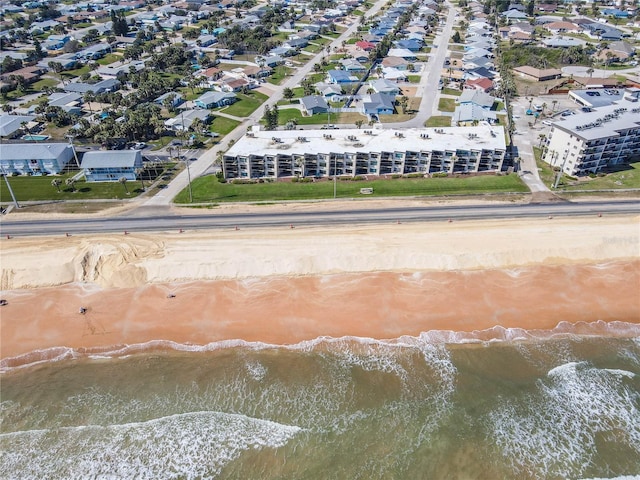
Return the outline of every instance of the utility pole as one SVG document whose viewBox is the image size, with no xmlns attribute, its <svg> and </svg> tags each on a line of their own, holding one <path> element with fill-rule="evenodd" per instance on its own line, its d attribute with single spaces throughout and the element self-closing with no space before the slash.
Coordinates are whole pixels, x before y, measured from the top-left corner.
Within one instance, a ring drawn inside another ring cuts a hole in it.
<svg viewBox="0 0 640 480">
<path fill-rule="evenodd" d="M 188 182 L 189 200 L 190 203 L 193 203 L 193 199 L 191 183 L 190 168 L 189 164 L 189 160 L 185 155 L 185 160 L 188 178 Z M 182 110 L 181 113 L 182 133 L 185 134 L 183 114 Z"/>
<path fill-rule="evenodd" d="M 569 151 L 568 148 L 566 151 L 565 149 L 563 161 L 553 186 L 554 189 L 557 189 L 561 178 L 562 176 L 563 170 L 567 160 Z M 557 151 L 556 153 L 556 159 L 557 157 Z"/>
<path fill-rule="evenodd" d="M 21 208 L 16 198 L 8 180 L 8 174 L 6 173 L 1 174 L 4 178 L 7 185 L 7 187 L 13 200 L 13 201 L 16 208 L 17 209 Z"/>
</svg>

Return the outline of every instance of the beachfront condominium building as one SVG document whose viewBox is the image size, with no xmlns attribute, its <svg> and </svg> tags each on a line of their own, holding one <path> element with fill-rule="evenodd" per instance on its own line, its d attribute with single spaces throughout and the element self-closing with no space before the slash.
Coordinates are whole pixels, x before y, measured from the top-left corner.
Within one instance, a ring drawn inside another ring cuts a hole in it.
<svg viewBox="0 0 640 480">
<path fill-rule="evenodd" d="M 579 113 L 553 123 L 547 141 L 547 146 L 543 160 L 552 166 L 561 168 L 564 173 L 571 176 L 580 176 L 596 173 L 607 167 L 618 165 L 640 157 L 640 103 L 636 97 L 627 97 L 613 104 L 600 107 L 593 111 Z"/>
<path fill-rule="evenodd" d="M 345 129 L 290 131 L 265 131 L 255 128 L 233 145 L 223 157 L 223 171 L 226 178 L 259 178 L 318 177 L 404 174 L 499 172 L 507 169 L 509 164 L 505 159 L 506 146 L 503 127 L 478 126 L 474 127 L 405 129 L 401 130 L 381 129 Z"/>
</svg>

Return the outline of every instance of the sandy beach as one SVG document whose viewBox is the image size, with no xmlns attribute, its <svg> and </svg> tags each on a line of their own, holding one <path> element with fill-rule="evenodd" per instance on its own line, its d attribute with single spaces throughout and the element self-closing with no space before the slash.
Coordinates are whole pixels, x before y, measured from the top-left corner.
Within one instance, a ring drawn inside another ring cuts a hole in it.
<svg viewBox="0 0 640 480">
<path fill-rule="evenodd" d="M 559 322 L 620 321 L 640 323 L 640 225 L 638 217 L 615 216 L 590 218 L 406 224 L 356 227 L 265 229 L 146 234 L 22 238 L 2 239 L 2 296 L 9 304 L 2 307 L 2 359 L 62 345 L 76 349 L 95 349 L 160 340 L 199 344 L 232 339 L 287 344 L 327 335 L 390 338 L 433 330 L 475 331 L 499 326 L 529 329 L 552 329 Z"/>
</svg>

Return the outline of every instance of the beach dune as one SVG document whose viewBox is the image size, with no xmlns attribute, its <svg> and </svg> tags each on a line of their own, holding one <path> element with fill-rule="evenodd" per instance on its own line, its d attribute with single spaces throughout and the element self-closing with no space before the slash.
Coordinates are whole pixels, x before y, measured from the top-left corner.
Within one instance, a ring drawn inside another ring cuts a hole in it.
<svg viewBox="0 0 640 480">
<path fill-rule="evenodd" d="M 175 233 L 16 238 L 2 241 L 2 296 L 10 303 L 2 308 L 2 358 L 13 357 L 37 350 L 63 346 L 78 349 L 106 349 L 118 345 L 164 340 L 199 344 L 232 339 L 283 344 L 312 339 L 322 335 L 391 338 L 433 330 L 474 331 L 496 326 L 549 329 L 564 321 L 613 321 L 640 322 L 640 231 L 638 217 L 626 216 L 595 218 L 410 223 L 370 226 L 224 230 Z"/>
</svg>

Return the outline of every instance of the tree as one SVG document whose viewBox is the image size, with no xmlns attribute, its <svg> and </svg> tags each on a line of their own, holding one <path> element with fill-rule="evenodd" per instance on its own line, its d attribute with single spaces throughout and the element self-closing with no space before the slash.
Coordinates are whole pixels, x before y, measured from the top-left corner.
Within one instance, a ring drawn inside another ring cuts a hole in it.
<svg viewBox="0 0 640 480">
<path fill-rule="evenodd" d="M 455 43 L 462 43 L 462 38 L 458 30 L 453 34 L 452 39 L 452 41 Z"/>
<path fill-rule="evenodd" d="M 399 100 L 398 101 L 398 105 L 399 105 L 401 109 L 403 114 L 407 112 L 406 111 L 408 104 L 408 98 L 405 96 L 401 96 Z"/>
<path fill-rule="evenodd" d="M 134 170 L 138 178 L 140 179 L 141 183 L 142 190 L 145 191 L 145 186 L 144 182 L 143 175 L 145 171 L 145 168 L 138 168 Z"/>
<path fill-rule="evenodd" d="M 51 181 L 51 185 L 55 188 L 56 188 L 58 193 L 60 193 L 61 192 L 60 187 L 62 183 L 62 181 L 58 178 L 56 178 Z"/>
<path fill-rule="evenodd" d="M 128 180 L 125 176 L 123 176 L 118 179 L 118 182 L 122 184 L 124 188 L 127 195 L 130 195 L 130 193 L 128 189 L 126 184 Z"/>
<path fill-rule="evenodd" d="M 88 90 L 84 95 L 83 99 L 89 108 L 91 114 L 93 114 L 92 109 L 91 103 L 96 100 L 94 92 L 92 90 Z"/>
<path fill-rule="evenodd" d="M 70 177 L 65 180 L 65 184 L 71 188 L 73 193 L 77 192 L 76 191 L 75 185 L 76 181 L 73 177 Z"/>
<path fill-rule="evenodd" d="M 358 129 L 359 129 L 363 126 L 364 122 L 365 121 L 360 119 L 356 121 L 355 120 L 355 124 Z"/>
<path fill-rule="evenodd" d="M 283 91 L 283 97 L 291 102 L 294 96 L 294 93 L 292 89 L 287 87 Z"/>
</svg>

